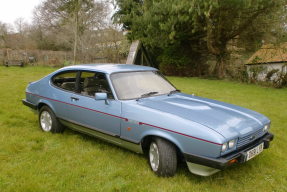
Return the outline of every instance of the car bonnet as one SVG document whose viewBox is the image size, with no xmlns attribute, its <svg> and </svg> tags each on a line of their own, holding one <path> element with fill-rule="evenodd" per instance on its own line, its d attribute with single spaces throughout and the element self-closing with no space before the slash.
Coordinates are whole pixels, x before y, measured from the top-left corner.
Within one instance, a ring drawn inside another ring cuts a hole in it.
<svg viewBox="0 0 287 192">
<path fill-rule="evenodd" d="M 270 121 L 263 115 L 251 110 L 234 105 L 229 104 L 222 102 L 189 95 L 183 94 L 176 94 L 172 96 L 164 96 L 153 97 L 142 99 L 138 104 L 152 109 L 171 114 L 175 116 L 183 118 L 187 120 L 195 122 L 205 126 L 217 132 L 226 138 L 230 138 L 242 136 L 254 131 L 261 129 L 266 124 Z"/>
</svg>

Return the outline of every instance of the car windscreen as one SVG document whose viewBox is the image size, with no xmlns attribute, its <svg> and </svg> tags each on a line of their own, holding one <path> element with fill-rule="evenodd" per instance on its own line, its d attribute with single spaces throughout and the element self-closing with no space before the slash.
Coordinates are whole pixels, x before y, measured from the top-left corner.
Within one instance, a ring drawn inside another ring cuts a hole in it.
<svg viewBox="0 0 287 192">
<path fill-rule="evenodd" d="M 113 85 L 118 97 L 118 99 L 122 100 L 135 99 L 140 98 L 144 95 L 148 96 L 150 92 L 151 93 L 153 93 L 149 95 L 157 95 L 167 94 L 176 89 L 165 79 L 156 71 L 142 71 L 138 72 L 129 72 L 115 73 L 111 75 L 111 78 Z"/>
</svg>

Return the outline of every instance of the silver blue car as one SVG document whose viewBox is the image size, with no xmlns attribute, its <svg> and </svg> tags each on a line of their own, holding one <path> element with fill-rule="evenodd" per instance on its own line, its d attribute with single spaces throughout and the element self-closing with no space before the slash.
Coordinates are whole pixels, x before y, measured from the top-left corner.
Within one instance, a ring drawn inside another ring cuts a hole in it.
<svg viewBox="0 0 287 192">
<path fill-rule="evenodd" d="M 39 115 L 39 126 L 45 132 L 60 133 L 67 127 L 83 133 L 91 135 L 139 153 L 147 154 L 151 169 L 159 176 L 172 176 L 176 173 L 178 162 L 184 160 L 192 173 L 203 176 L 209 176 L 234 164 L 247 162 L 268 147 L 274 136 L 269 132 L 270 120 L 263 115 L 248 109 L 218 101 L 182 93 L 178 90 L 160 74 L 158 70 L 152 67 L 122 64 L 90 64 L 88 65 L 79 65 L 62 68 L 35 82 L 30 83 L 26 90 L 26 99 L 22 100 L 23 104 L 35 110 Z"/>
</svg>

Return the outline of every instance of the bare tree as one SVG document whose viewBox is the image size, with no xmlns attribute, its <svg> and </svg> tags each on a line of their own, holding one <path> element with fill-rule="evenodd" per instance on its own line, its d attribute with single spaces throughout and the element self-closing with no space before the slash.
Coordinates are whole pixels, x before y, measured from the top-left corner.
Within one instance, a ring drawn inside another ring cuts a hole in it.
<svg viewBox="0 0 287 192">
<path fill-rule="evenodd" d="M 6 40 L 8 32 L 8 29 L 7 24 L 0 22 L 0 48 L 6 47 Z"/>
<path fill-rule="evenodd" d="M 24 18 L 20 17 L 21 18 L 17 18 L 14 22 L 14 27 L 16 31 L 16 32 L 21 34 L 28 28 L 28 24 L 26 23 Z"/>
<path fill-rule="evenodd" d="M 34 18 L 35 22 L 42 26 L 50 31 L 53 31 L 53 34 L 65 34 L 61 35 L 69 43 L 73 42 L 71 46 L 74 54 L 73 61 L 75 64 L 77 60 L 78 46 L 80 37 L 88 30 L 93 30 L 102 28 L 105 24 L 104 19 L 107 15 L 107 5 L 100 1 L 88 0 L 64 0 L 66 1 L 58 0 L 46 0 L 39 6 L 35 9 Z M 73 34 L 70 32 L 73 31 Z"/>
</svg>

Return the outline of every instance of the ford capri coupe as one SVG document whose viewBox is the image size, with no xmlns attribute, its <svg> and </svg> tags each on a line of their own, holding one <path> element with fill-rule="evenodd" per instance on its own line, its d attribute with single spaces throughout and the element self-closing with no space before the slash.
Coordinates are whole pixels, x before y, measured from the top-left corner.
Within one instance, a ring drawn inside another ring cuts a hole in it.
<svg viewBox="0 0 287 192">
<path fill-rule="evenodd" d="M 26 90 L 26 99 L 22 100 L 23 104 L 35 110 L 39 115 L 39 126 L 45 132 L 60 133 L 67 127 L 83 133 L 91 135 L 139 153 L 147 154 L 151 169 L 159 176 L 173 176 L 176 172 L 178 161 L 183 159 L 192 173 L 203 176 L 209 176 L 234 164 L 247 162 L 269 147 L 269 143 L 273 140 L 273 135 L 269 132 L 270 120 L 263 115 L 248 109 L 218 101 L 182 93 L 178 90 L 161 75 L 157 69 L 151 67 L 122 64 L 90 64 L 88 65 L 79 65 L 62 68 L 35 82 L 30 83 Z"/>
</svg>

